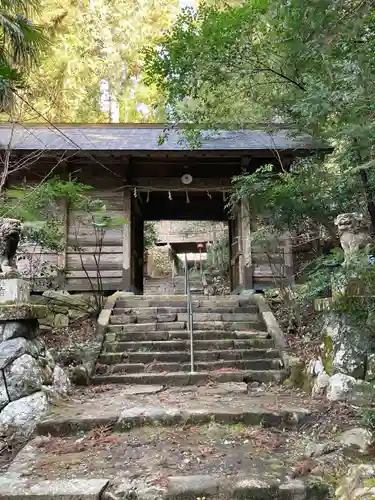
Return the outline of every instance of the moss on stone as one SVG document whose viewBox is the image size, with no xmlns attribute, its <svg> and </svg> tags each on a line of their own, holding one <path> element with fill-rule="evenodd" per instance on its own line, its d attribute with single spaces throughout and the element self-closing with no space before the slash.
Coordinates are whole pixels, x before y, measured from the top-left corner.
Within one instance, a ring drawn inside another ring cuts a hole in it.
<svg viewBox="0 0 375 500">
<path fill-rule="evenodd" d="M 329 375 L 333 375 L 333 371 L 334 349 L 334 344 L 332 338 L 332 337 L 327 334 L 323 334 L 323 350 L 321 354 L 322 361 L 324 368 L 325 372 Z"/>
<path fill-rule="evenodd" d="M 290 387 L 305 389 L 306 385 L 306 380 L 308 376 L 305 369 L 305 362 L 299 358 L 295 357 L 291 357 L 288 359 L 289 369 L 289 377 L 285 380 L 283 384 Z"/>
<path fill-rule="evenodd" d="M 370 488 L 375 487 L 375 477 L 370 477 L 372 478 L 369 478 L 364 481 L 364 485 L 366 488 Z"/>
<path fill-rule="evenodd" d="M 9 304 L 0 304 L 0 321 L 16 320 L 25 319 L 36 319 L 45 317 L 47 314 L 47 308 L 42 305 L 36 305 L 28 303 L 13 303 Z"/>
</svg>

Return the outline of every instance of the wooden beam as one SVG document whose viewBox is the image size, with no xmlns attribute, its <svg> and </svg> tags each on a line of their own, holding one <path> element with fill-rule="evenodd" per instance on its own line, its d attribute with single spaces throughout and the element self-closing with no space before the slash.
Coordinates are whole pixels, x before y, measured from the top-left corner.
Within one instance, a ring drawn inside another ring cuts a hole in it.
<svg viewBox="0 0 375 500">
<path fill-rule="evenodd" d="M 137 187 L 138 190 L 142 190 L 166 191 L 170 190 L 189 191 L 212 191 L 227 192 L 233 189 L 230 178 L 225 179 L 221 178 L 193 178 L 192 184 L 184 185 L 179 177 L 134 177 L 131 185 L 126 186 L 132 188 Z"/>
<path fill-rule="evenodd" d="M 123 291 L 130 291 L 132 283 L 131 282 L 131 267 L 132 249 L 131 226 L 131 204 L 131 193 L 129 189 L 124 189 L 124 213 L 125 223 L 123 226 L 123 247 L 122 270 L 122 287 Z"/>
<path fill-rule="evenodd" d="M 62 230 L 61 243 L 62 247 L 57 256 L 57 264 L 58 268 L 57 275 L 57 280 L 59 288 L 64 289 L 66 282 L 67 255 L 67 250 L 69 230 L 68 203 L 66 199 L 58 201 L 59 211 L 61 215 L 61 222 Z"/>
<path fill-rule="evenodd" d="M 249 207 L 247 201 L 243 200 L 241 202 L 241 210 L 240 214 L 241 226 L 242 251 L 243 255 L 242 260 L 243 271 L 242 280 L 242 284 L 245 290 L 248 289 L 252 289 L 253 285 L 252 266 L 251 241 L 250 218 Z"/>
</svg>

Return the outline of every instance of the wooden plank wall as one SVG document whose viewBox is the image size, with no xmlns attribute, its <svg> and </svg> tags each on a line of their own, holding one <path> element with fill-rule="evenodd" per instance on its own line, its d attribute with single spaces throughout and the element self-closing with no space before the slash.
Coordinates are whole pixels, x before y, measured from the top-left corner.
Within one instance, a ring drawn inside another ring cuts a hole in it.
<svg viewBox="0 0 375 500">
<path fill-rule="evenodd" d="M 37 245 L 28 246 L 24 245 L 21 245 L 18 252 L 17 268 L 23 275 L 31 280 L 32 286 L 34 291 L 43 291 L 48 288 L 55 288 L 57 285 L 57 274 L 56 270 L 58 265 L 58 254 L 55 252 L 47 252 L 41 247 Z"/>
<path fill-rule="evenodd" d="M 251 253 L 252 257 L 253 279 L 253 287 L 257 289 L 266 288 L 278 287 L 281 282 L 286 283 L 291 280 L 293 271 L 292 266 L 293 261 L 290 240 L 289 236 L 286 236 L 278 240 L 278 248 L 274 248 L 274 252 L 265 252 L 263 248 L 259 245 L 252 244 Z"/>
<path fill-rule="evenodd" d="M 92 216 L 75 210 L 68 209 L 67 225 L 68 247 L 66 254 L 66 266 L 65 289 L 72 291 L 90 290 L 91 286 L 87 274 L 92 280 L 92 285 L 97 288 L 97 274 L 98 267 L 95 261 L 98 257 L 97 247 L 98 241 L 98 235 L 91 223 Z M 103 289 L 113 291 L 121 289 L 123 260 L 123 227 L 119 226 L 105 231 L 99 265 Z M 122 190 L 102 190 L 96 189 L 91 191 L 90 195 L 104 202 L 109 216 L 124 217 L 124 195 Z"/>
</svg>

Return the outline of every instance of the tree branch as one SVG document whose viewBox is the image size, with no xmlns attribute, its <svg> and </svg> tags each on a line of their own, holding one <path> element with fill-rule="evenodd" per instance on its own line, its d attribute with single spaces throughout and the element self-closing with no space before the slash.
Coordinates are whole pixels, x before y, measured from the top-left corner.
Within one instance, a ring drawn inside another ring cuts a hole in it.
<svg viewBox="0 0 375 500">
<path fill-rule="evenodd" d="M 276 75 L 292 84 L 296 86 L 303 91 L 306 91 L 305 87 L 293 79 L 282 73 L 281 73 L 274 69 L 265 67 L 266 68 L 255 68 L 255 71 L 260 72 L 269 72 Z"/>
</svg>

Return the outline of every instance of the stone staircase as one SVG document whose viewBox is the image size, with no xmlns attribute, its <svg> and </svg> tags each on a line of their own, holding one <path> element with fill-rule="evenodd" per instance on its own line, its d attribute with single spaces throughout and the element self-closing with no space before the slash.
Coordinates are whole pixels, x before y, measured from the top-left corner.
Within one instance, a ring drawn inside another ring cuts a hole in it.
<svg viewBox="0 0 375 500">
<path fill-rule="evenodd" d="M 174 293 L 172 282 L 172 276 L 164 276 L 162 277 L 146 277 L 144 280 L 144 287 L 143 291 L 145 295 L 169 295 Z"/>
<path fill-rule="evenodd" d="M 203 288 L 202 281 L 200 276 L 193 276 L 189 278 L 190 291 L 192 295 L 203 295 Z M 174 279 L 174 294 L 179 295 L 183 295 L 185 292 L 185 276 L 176 276 Z"/>
<path fill-rule="evenodd" d="M 212 297 L 196 296 L 192 298 L 194 319 L 194 373 L 190 373 L 189 332 L 187 328 L 187 316 L 186 297 L 174 295 L 170 296 L 144 296 L 127 295 L 117 301 L 109 319 L 106 335 L 93 379 L 94 383 L 152 384 L 181 385 L 195 384 L 212 380 L 217 382 L 246 381 L 268 382 L 281 380 L 285 376 L 279 354 L 267 332 L 265 325 L 254 303 L 236 296 L 226 297 Z"/>
</svg>

